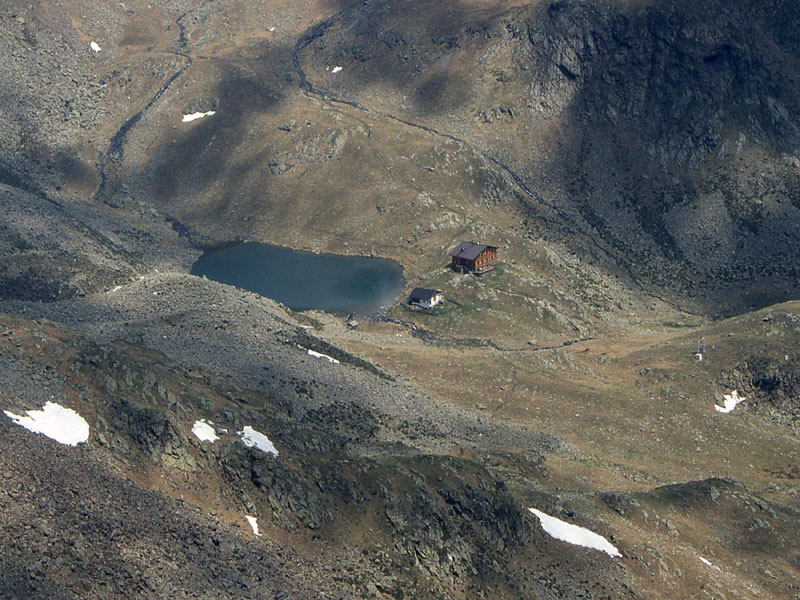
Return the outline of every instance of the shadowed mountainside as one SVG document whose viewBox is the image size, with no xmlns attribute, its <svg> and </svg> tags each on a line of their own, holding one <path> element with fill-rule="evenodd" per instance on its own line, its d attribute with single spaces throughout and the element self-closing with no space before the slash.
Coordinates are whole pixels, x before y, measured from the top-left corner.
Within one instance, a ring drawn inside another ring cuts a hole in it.
<svg viewBox="0 0 800 600">
<path fill-rule="evenodd" d="M 798 590 L 798 304 L 750 310 L 797 296 L 800 237 L 799 10 L 792 1 L 595 1 L 272 0 L 11 2 L 0 7 L 0 410 L 21 414 L 51 400 L 78 411 L 89 423 L 89 441 L 71 449 L 24 430 L 0 413 L 0 596 L 61 598 L 213 595 L 226 598 L 509 598 L 790 597 Z M 295 313 L 265 298 L 188 274 L 201 249 L 242 238 L 319 251 L 390 257 L 402 264 L 408 285 L 444 289 L 445 305 L 426 313 L 400 301 L 354 329 L 324 313 Z M 445 269 L 450 247 L 466 238 L 499 245 L 500 263 L 480 279 Z M 620 550 L 616 557 L 551 537 L 527 507 L 595 531 Z M 241 443 L 245 426 L 269 434 L 278 456 Z M 192 430 L 202 418 L 221 438 L 205 442 Z M 720 405 L 735 389 L 743 401 L 735 410 Z M 261 532 L 252 531 L 245 515 L 257 517 Z"/>
</svg>

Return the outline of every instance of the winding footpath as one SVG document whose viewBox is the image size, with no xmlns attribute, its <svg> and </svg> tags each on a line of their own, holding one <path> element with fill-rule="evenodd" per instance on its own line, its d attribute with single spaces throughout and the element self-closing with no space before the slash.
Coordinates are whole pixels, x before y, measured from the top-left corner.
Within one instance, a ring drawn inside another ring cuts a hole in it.
<svg viewBox="0 0 800 600">
<path fill-rule="evenodd" d="M 406 328 L 410 335 L 428 344 L 458 348 L 490 348 L 502 352 L 518 352 L 522 353 L 561 349 L 576 344 L 597 339 L 593 336 L 566 340 L 559 344 L 548 346 L 511 347 L 504 346 L 491 339 L 470 337 L 464 338 L 442 336 L 413 322 L 389 316 L 383 312 L 371 317 L 369 321 L 391 323 Z"/>
<path fill-rule="evenodd" d="M 645 287 L 634 273 L 630 265 L 614 254 L 594 237 L 585 233 L 572 216 L 558 206 L 548 202 L 529 187 L 521 176 L 508 165 L 482 148 L 477 147 L 468 141 L 452 134 L 440 131 L 430 126 L 408 120 L 336 95 L 333 92 L 316 87 L 308 78 L 302 66 L 299 56 L 302 51 L 315 41 L 325 35 L 331 28 L 345 17 L 354 18 L 350 13 L 369 7 L 371 1 L 367 0 L 363 4 L 347 8 L 332 15 L 307 29 L 297 40 L 293 52 L 293 65 L 299 77 L 300 88 L 306 93 L 333 104 L 345 105 L 360 111 L 398 122 L 402 124 L 469 147 L 508 176 L 522 193 L 533 202 L 545 207 L 562 219 L 574 233 L 583 237 L 593 246 L 627 274 L 631 282 L 644 294 L 688 314 L 697 314 L 662 296 L 651 291 Z"/>
</svg>

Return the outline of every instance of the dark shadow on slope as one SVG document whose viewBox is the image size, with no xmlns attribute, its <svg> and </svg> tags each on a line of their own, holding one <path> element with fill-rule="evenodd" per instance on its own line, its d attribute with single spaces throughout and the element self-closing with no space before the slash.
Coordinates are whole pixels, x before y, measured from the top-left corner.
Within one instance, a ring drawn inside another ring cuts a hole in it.
<svg viewBox="0 0 800 600">
<path fill-rule="evenodd" d="M 250 77 L 233 64 L 225 71 L 225 78 L 216 86 L 213 105 L 208 110 L 215 110 L 217 114 L 194 122 L 181 124 L 182 131 L 172 140 L 165 142 L 153 161 L 152 194 L 159 204 L 169 206 L 177 199 L 184 200 L 202 193 L 212 186 L 217 185 L 227 192 L 234 194 L 242 175 L 257 165 L 231 163 L 243 143 L 259 143 L 249 136 L 253 121 L 259 114 L 271 110 L 279 100 L 279 95 Z"/>
<path fill-rule="evenodd" d="M 794 154 L 800 146 L 796 123 L 800 108 L 792 89 L 798 80 L 797 57 L 775 57 L 763 23 L 746 19 L 742 7 L 715 3 L 632 10 L 602 10 L 589 3 L 555 2 L 527 17 L 529 53 L 540 79 L 535 94 L 545 99 L 569 97 L 567 126 L 580 133 L 578 142 L 567 146 L 558 159 L 557 173 L 583 215 L 641 279 L 657 286 L 708 302 L 705 311 L 717 314 L 750 309 L 753 293 L 763 294 L 763 304 L 798 295 L 797 210 L 785 212 L 779 192 L 765 192 L 763 184 L 726 183 L 728 171 L 748 167 L 726 161 L 724 153 L 733 154 L 737 135 L 779 162 L 778 154 Z M 775 211 L 770 219 L 760 202 L 772 199 Z M 757 275 L 774 276 L 781 281 L 753 281 Z M 721 205 L 712 211 L 713 195 L 721 194 Z M 629 215 L 621 222 L 620 208 Z"/>
<path fill-rule="evenodd" d="M 38 124 L 29 119 L 22 111 L 16 111 L 13 107 L 29 105 L 35 106 L 39 103 L 37 99 L 11 86 L 7 82 L 0 80 L 0 104 L 8 114 L 3 116 L 11 122 L 5 126 L 17 129 L 20 137 L 12 147 L 10 139 L 0 149 L 0 183 L 36 194 L 41 194 L 43 187 L 37 180 L 37 176 L 43 176 L 38 144 L 32 141 L 41 137 Z"/>
<path fill-rule="evenodd" d="M 422 117 L 444 116 L 465 106 L 473 98 L 475 83 L 481 74 L 470 63 L 492 40 L 502 37 L 503 19 L 509 10 L 507 4 L 496 2 L 483 3 L 451 2 L 445 5 L 431 0 L 402 0 L 398 2 L 377 2 L 348 6 L 342 2 L 342 13 L 335 15 L 300 39 L 295 51 L 296 61 L 313 87 L 322 91 L 329 90 L 336 96 L 357 100 L 361 87 L 369 88 L 376 83 L 384 84 L 402 92 L 411 103 L 410 110 Z M 334 74 L 330 69 L 341 66 L 343 71 Z"/>
</svg>

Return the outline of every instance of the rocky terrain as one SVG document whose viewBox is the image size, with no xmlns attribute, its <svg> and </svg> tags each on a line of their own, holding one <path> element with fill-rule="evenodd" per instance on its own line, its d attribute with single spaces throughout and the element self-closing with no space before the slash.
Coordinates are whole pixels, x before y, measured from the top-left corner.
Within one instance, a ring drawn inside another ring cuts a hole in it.
<svg viewBox="0 0 800 600">
<path fill-rule="evenodd" d="M 0 598 L 777 598 L 800 598 L 798 402 L 800 179 L 799 9 L 784 0 L 476 2 L 298 0 L 11 2 L 0 6 L 0 411 Z M 268 299 L 188 274 L 203 249 L 237 240 L 261 240 L 302 249 L 393 258 L 402 264 L 407 283 L 445 290 L 446 305 L 427 314 L 397 303 L 351 330 L 340 317 L 318 312 L 296 313 Z M 75 411 L 89 426 L 86 440 L 70 447 L 14 424 L 48 401 Z M 463 238 L 498 244 L 501 263 L 480 279 L 446 270 L 448 249 Z M 564 541 L 566 524 L 590 529 L 615 550 L 610 553 Z M 558 518 L 561 538 L 528 508 Z M 249 430 L 269 438 L 270 451 L 251 441 Z"/>
</svg>

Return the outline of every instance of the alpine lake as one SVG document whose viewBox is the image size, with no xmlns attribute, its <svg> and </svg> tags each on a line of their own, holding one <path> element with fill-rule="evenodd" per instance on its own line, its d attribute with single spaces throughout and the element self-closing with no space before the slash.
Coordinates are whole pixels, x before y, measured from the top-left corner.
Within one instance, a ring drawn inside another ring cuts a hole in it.
<svg viewBox="0 0 800 600">
<path fill-rule="evenodd" d="M 388 259 L 307 252 L 259 242 L 244 242 L 205 252 L 192 266 L 190 273 L 256 293 L 279 302 L 295 311 L 317 309 L 340 315 L 352 314 L 362 316 L 372 315 L 392 303 L 402 290 L 404 283 L 402 268 L 397 262 Z"/>
</svg>

